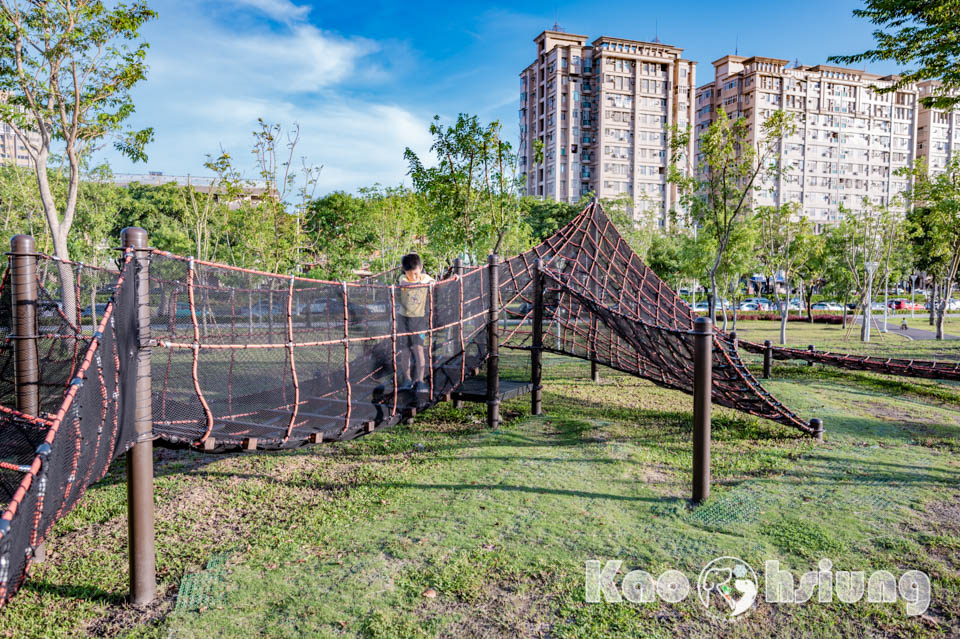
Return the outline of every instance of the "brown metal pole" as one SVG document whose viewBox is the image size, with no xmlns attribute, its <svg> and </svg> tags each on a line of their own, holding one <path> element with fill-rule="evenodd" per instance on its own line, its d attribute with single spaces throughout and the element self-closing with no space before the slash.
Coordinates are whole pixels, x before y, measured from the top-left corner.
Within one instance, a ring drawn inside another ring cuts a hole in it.
<svg viewBox="0 0 960 639">
<path fill-rule="evenodd" d="M 590 360 L 590 372 L 591 380 L 595 383 L 599 383 L 600 379 L 597 362 L 595 361 L 596 355 L 596 339 L 597 323 L 598 321 L 595 315 L 591 315 L 591 323 L 589 335 L 589 344 L 588 353 Z"/>
<path fill-rule="evenodd" d="M 500 310 L 499 297 L 499 262 L 497 254 L 490 254 L 488 258 L 489 282 L 489 296 L 487 329 L 488 343 L 488 354 L 486 375 L 487 383 L 487 417 L 488 427 L 492 429 L 498 427 L 500 422 L 499 372 L 499 335 L 498 326 Z"/>
<path fill-rule="evenodd" d="M 453 270 L 456 275 L 462 278 L 464 270 L 463 264 L 461 258 L 455 258 L 453 265 Z M 458 409 L 463 408 L 464 404 L 463 399 L 453 399 L 453 406 Z M 462 322 L 458 327 L 458 330 L 462 339 L 463 330 L 464 330 Z M 467 353 L 461 353 L 461 357 L 465 358 Z"/>
<path fill-rule="evenodd" d="M 808 351 L 811 355 L 815 354 L 815 348 L 813 344 L 809 344 L 811 345 L 808 345 Z M 813 366 L 814 364 L 813 360 L 812 359 L 808 362 L 808 366 Z"/>
<path fill-rule="evenodd" d="M 531 358 L 531 381 L 532 385 L 531 400 L 531 415 L 542 415 L 542 361 L 543 339 L 543 312 L 544 284 L 541 270 L 542 264 L 541 260 L 537 259 L 534 264 L 533 273 L 533 294 L 534 298 Z"/>
<path fill-rule="evenodd" d="M 694 358 L 693 459 L 693 502 L 699 503 L 709 498 L 710 492 L 710 465 L 712 373 L 713 331 L 711 319 L 705 317 L 701 317 L 695 320 L 693 333 L 694 345 Z"/>
<path fill-rule="evenodd" d="M 818 442 L 822 442 L 823 440 L 824 429 L 822 420 L 818 418 L 814 418 L 810 420 L 810 425 L 813 429 L 813 433 L 815 437 Z"/>
<path fill-rule="evenodd" d="M 39 370 L 37 340 L 37 268 L 34 239 L 28 235 L 16 235 L 11 240 L 10 277 L 13 325 L 13 337 L 15 352 L 15 381 L 17 409 L 26 414 L 36 416 L 39 412 Z"/>
<path fill-rule="evenodd" d="M 13 333 L 10 337 L 14 343 L 14 375 L 17 409 L 24 414 L 35 416 L 39 414 L 39 362 L 37 341 L 38 325 L 37 316 L 38 296 L 37 263 L 35 242 L 33 236 L 21 234 L 11 237 L 10 277 Z M 32 561 L 40 564 L 45 560 L 46 548 L 45 542 L 34 549 Z"/>
<path fill-rule="evenodd" d="M 136 606 L 154 601 L 156 593 L 153 475 L 153 456 L 150 325 L 150 291 L 148 239 L 146 231 L 135 226 L 123 229 L 121 237 L 123 248 L 134 248 L 137 264 L 135 283 L 139 347 L 137 358 L 137 376 L 135 402 L 136 443 L 127 454 L 128 530 L 131 600 Z"/>
<path fill-rule="evenodd" d="M 764 344 L 763 365 L 763 379 L 770 379 L 771 375 L 772 361 L 772 344 L 770 340 L 765 340 Z"/>
</svg>

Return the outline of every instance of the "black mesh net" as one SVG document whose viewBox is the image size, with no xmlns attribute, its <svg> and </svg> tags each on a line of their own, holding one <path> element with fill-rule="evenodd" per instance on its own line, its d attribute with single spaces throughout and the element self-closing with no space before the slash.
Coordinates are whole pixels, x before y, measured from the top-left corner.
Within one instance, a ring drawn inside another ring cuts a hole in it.
<svg viewBox="0 0 960 639">
<path fill-rule="evenodd" d="M 346 439 L 399 422 L 404 416 L 444 398 L 476 372 L 486 357 L 486 312 L 489 294 L 489 272 L 482 268 L 467 270 L 463 275 L 425 284 L 385 285 L 365 281 L 337 283 L 261 273 L 154 252 L 151 264 L 151 330 L 158 346 L 153 355 L 154 429 L 165 441 L 227 450 L 255 440 L 261 448 L 292 447 L 319 436 L 324 440 Z"/>
<path fill-rule="evenodd" d="M 17 411 L 17 391 L 14 379 L 14 336 L 9 285 L 0 293 L 0 332 L 4 337 L 0 358 L 0 487 L 0 498 L 8 505 L 0 520 L 0 602 L 5 601 L 20 587 L 37 546 L 41 544 L 55 522 L 71 510 L 88 486 L 102 478 L 113 460 L 133 444 L 132 399 L 134 368 L 132 357 L 136 351 L 131 341 L 136 334 L 133 287 L 124 283 L 133 277 L 134 264 L 123 261 L 123 278 L 117 272 L 55 261 L 44 256 L 36 256 L 38 288 L 36 340 L 39 369 L 39 415 L 26 415 Z M 71 273 L 73 295 L 62 295 L 60 268 Z M 72 310 L 64 309 L 62 299 L 73 299 Z"/>
</svg>

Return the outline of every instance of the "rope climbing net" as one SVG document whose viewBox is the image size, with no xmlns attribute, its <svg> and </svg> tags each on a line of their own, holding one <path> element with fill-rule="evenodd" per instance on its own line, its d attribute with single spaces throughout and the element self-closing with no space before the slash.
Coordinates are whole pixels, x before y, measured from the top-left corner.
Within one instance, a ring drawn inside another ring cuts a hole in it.
<svg viewBox="0 0 960 639">
<path fill-rule="evenodd" d="M 103 477 L 112 461 L 136 443 L 135 413 L 137 378 L 151 378 L 153 431 L 141 435 L 170 445 L 211 451 L 288 448 L 312 442 L 350 439 L 391 425 L 453 395 L 499 358 L 497 345 L 520 352 L 532 350 L 536 289 L 542 291 L 542 349 L 597 362 L 672 389 L 693 392 L 693 312 L 635 253 L 595 202 L 541 244 L 502 263 L 451 269 L 439 281 L 407 282 L 400 273 L 388 272 L 356 282 L 333 282 L 261 272 L 157 251 L 125 252 L 115 272 L 33 254 L 11 254 L 11 265 L 26 259 L 37 297 L 13 300 L 9 267 L 0 287 L 0 497 L 7 506 L 0 519 L 0 605 L 21 586 L 36 551 L 57 519 L 68 513 L 89 485 Z M 735 342 L 723 332 L 713 334 L 713 402 L 811 433 L 814 429 L 765 391 L 739 358 Z M 891 373 L 956 379 L 960 370 L 933 363 L 886 360 L 778 349 L 779 357 L 795 356 Z M 36 363 L 35 401 L 24 411 L 24 371 L 16 369 L 27 342 Z M 23 329 L 18 309 L 31 307 L 33 326 Z M 150 349 L 151 371 L 137 370 L 144 349 Z"/>
<path fill-rule="evenodd" d="M 103 478 L 111 462 L 134 444 L 132 403 L 122 391 L 136 370 L 131 366 L 136 330 L 133 315 L 133 287 L 129 284 L 133 266 L 128 256 L 122 261 L 120 273 L 36 255 L 22 256 L 36 261 L 36 320 L 30 335 L 14 334 L 9 268 L 4 276 L 0 305 L 0 434 L 0 497 L 7 506 L 0 518 L 0 602 L 4 602 L 19 589 L 36 551 L 55 522 L 71 510 L 89 485 Z M 16 341 L 29 338 L 36 347 L 39 375 L 35 382 L 38 412 L 30 415 L 18 410 L 14 352 Z M 72 282 L 72 295 L 62 295 L 61 281 Z M 63 299 L 74 301 L 66 309 Z"/>
</svg>

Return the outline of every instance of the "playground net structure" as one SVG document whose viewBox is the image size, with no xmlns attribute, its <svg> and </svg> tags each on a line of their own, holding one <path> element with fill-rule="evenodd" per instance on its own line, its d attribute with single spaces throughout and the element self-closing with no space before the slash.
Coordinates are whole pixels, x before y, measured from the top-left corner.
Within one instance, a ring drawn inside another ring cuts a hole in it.
<svg viewBox="0 0 960 639">
<path fill-rule="evenodd" d="M 31 335 L 14 335 L 9 268 L 5 273 L 0 301 L 0 332 L 3 336 L 0 358 L 0 497 L 7 506 L 0 519 L 0 602 L 6 602 L 21 585 L 35 553 L 55 522 L 71 510 L 89 485 L 103 478 L 111 462 L 134 444 L 133 405 L 129 391 L 133 383 L 136 330 L 132 286 L 134 263 L 124 258 L 119 272 L 55 260 L 41 255 L 29 255 L 37 264 L 36 322 Z M 39 363 L 38 414 L 32 416 L 18 411 L 14 350 L 17 339 L 33 338 Z M 60 269 L 71 274 L 63 280 L 72 283 L 73 295 L 62 296 Z M 64 307 L 63 299 L 74 299 L 71 310 Z"/>
<path fill-rule="evenodd" d="M 168 445 L 210 451 L 292 448 L 307 443 L 349 439 L 387 427 L 452 396 L 479 377 L 484 364 L 501 359 L 496 342 L 525 362 L 533 345 L 534 291 L 540 282 L 543 292 L 543 350 L 593 361 L 689 394 L 693 387 L 693 314 L 688 306 L 638 258 L 597 203 L 593 204 L 535 248 L 501 262 L 451 269 L 439 281 L 400 287 L 398 272 L 354 282 L 332 282 L 266 273 L 150 250 L 148 261 L 125 254 L 117 271 L 90 268 L 37 255 L 37 327 L 34 335 L 13 335 L 12 299 L 6 274 L 0 301 L 0 492 L 7 507 L 0 520 L 0 603 L 7 601 L 22 583 L 34 554 L 55 521 L 71 510 L 87 486 L 103 477 L 111 461 L 135 444 L 134 410 L 139 348 L 151 348 L 153 437 Z M 741 362 L 734 341 L 719 331 L 713 335 L 713 402 L 811 433 L 811 426 L 773 398 Z M 19 412 L 14 352 L 17 341 L 32 338 L 39 354 L 39 408 L 35 416 Z M 150 306 L 149 326 L 138 326 L 138 304 Z M 881 372 L 913 375 L 921 366 L 889 368 Z M 140 268 L 148 268 L 149 291 L 135 285 L 145 279 Z M 63 295 L 62 281 L 70 281 L 71 295 Z"/>
</svg>

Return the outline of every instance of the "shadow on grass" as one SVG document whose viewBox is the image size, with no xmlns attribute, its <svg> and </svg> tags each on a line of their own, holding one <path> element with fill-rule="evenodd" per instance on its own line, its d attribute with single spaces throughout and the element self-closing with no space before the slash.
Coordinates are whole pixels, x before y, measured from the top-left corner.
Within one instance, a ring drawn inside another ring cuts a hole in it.
<svg viewBox="0 0 960 639">
<path fill-rule="evenodd" d="M 78 599 L 94 603 L 102 603 L 112 606 L 124 605 L 129 602 L 127 594 L 111 592 L 102 589 L 95 586 L 75 584 L 58 584 L 36 579 L 29 579 L 24 584 L 21 590 L 34 592 L 40 595 L 52 595 L 59 598 Z"/>
</svg>

